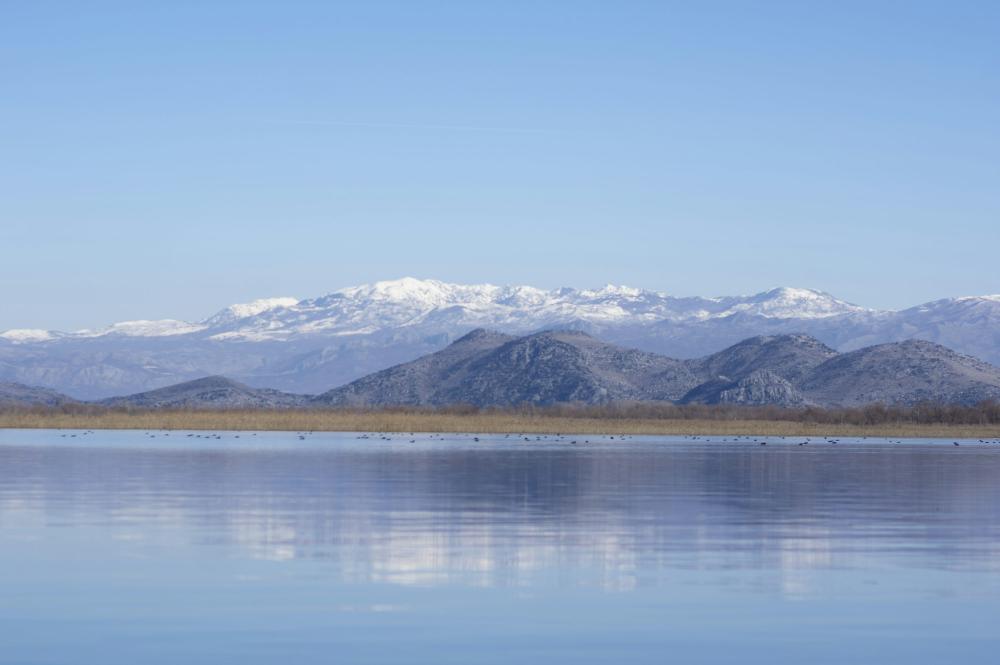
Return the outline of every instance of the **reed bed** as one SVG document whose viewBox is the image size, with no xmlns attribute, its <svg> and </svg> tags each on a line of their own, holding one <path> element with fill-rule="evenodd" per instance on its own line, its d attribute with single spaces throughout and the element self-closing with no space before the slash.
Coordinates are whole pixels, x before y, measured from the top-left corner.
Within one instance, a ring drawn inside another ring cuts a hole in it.
<svg viewBox="0 0 1000 665">
<path fill-rule="evenodd" d="M 481 410 L 472 408 L 363 410 L 357 409 L 121 410 L 77 405 L 72 407 L 0 410 L 0 428 L 274 431 L 424 432 L 627 435 L 693 435 L 854 436 L 1000 439 L 1000 408 L 964 407 L 943 407 L 939 410 L 893 409 L 818 410 L 717 407 L 690 408 L 638 405 L 610 407 L 557 407 L 540 409 Z"/>
</svg>

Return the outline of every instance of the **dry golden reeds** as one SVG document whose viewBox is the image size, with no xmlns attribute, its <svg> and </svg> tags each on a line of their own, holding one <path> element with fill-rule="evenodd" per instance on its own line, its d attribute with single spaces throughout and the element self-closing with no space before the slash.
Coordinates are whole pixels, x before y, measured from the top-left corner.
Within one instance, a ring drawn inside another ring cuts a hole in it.
<svg viewBox="0 0 1000 665">
<path fill-rule="evenodd" d="M 733 407 L 686 407 L 658 404 L 628 404 L 595 407 L 571 406 L 499 410 L 458 407 L 434 410 L 406 408 L 370 409 L 121 410 L 84 405 L 61 407 L 0 410 L 0 428 L 226 430 L 519 433 L 711 435 L 946 437 L 1000 438 L 1000 406 L 990 403 L 973 407 L 927 406 L 895 408 L 876 406 L 853 409 L 793 409 Z"/>
</svg>

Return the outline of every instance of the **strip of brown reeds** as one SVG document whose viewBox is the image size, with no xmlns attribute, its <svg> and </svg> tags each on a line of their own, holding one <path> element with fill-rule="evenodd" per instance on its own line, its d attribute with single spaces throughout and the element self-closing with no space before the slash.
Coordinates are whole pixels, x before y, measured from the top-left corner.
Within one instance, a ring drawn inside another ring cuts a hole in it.
<svg viewBox="0 0 1000 665">
<path fill-rule="evenodd" d="M 764 435 L 1000 438 L 1000 404 L 990 402 L 974 406 L 924 405 L 909 407 L 889 407 L 878 405 L 845 409 L 788 409 L 773 407 L 687 406 L 642 403 L 601 406 L 556 406 L 543 408 L 481 409 L 462 406 L 437 409 L 397 408 L 373 409 L 330 409 L 144 410 L 114 409 L 78 404 L 49 408 L 0 409 L 0 428 L 232 430 L 515 433 Z"/>
</svg>

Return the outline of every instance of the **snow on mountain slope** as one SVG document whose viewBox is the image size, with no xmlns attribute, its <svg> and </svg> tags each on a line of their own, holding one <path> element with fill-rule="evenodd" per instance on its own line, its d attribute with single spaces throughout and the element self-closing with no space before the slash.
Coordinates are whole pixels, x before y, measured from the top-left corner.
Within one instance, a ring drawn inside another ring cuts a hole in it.
<svg viewBox="0 0 1000 665">
<path fill-rule="evenodd" d="M 660 322 L 689 323 L 742 316 L 809 321 L 854 315 L 892 314 L 858 307 L 818 290 L 784 287 L 748 296 L 706 297 L 674 297 L 661 292 L 615 285 L 592 290 L 568 288 L 544 290 L 528 286 L 463 285 L 408 277 L 341 289 L 317 298 L 302 300 L 288 297 L 268 298 L 228 307 L 202 321 L 152 320 L 125 321 L 99 330 L 81 330 L 73 333 L 20 329 L 0 333 L 0 338 L 19 343 L 48 342 L 57 339 L 118 336 L 149 337 L 192 335 L 219 341 L 283 341 L 316 335 L 332 337 L 371 334 L 390 329 L 427 325 L 437 328 L 486 326 L 517 332 L 581 323 L 599 327 L 646 324 Z M 899 319 L 953 319 L 971 316 L 992 318 L 1000 315 L 1000 295 L 941 300 L 897 313 Z"/>
<path fill-rule="evenodd" d="M 678 298 L 654 291 L 610 285 L 592 291 L 565 288 L 548 291 L 528 286 L 460 285 L 431 280 L 405 278 L 342 289 L 314 299 L 270 298 L 231 306 L 202 321 L 144 320 L 118 323 L 101 330 L 61 334 L 65 337 L 97 337 L 104 336 L 155 337 L 199 334 L 216 340 L 277 341 L 312 335 L 346 335 L 369 334 L 380 330 L 425 324 L 468 326 L 490 326 L 522 331 L 576 322 L 604 325 L 696 320 L 724 317 L 739 313 L 774 318 L 818 318 L 865 311 L 824 293 L 807 289 L 782 288 L 751 296 L 716 298 Z M 47 331 L 8 331 L 4 336 L 22 342 L 51 340 L 55 334 Z"/>
<path fill-rule="evenodd" d="M 826 293 L 810 289 L 782 287 L 747 298 L 729 308 L 726 314 L 733 313 L 746 313 L 772 318 L 788 318 L 811 319 L 865 312 L 866 309 L 841 301 Z"/>
<path fill-rule="evenodd" d="M 156 337 L 191 334 L 205 329 L 206 325 L 170 319 L 161 320 L 138 320 L 115 323 L 106 328 L 94 331 L 86 330 L 78 331 L 69 335 L 82 338 L 89 337 L 119 336 L 134 337 Z"/>
<path fill-rule="evenodd" d="M 981 317 L 1000 321 L 1000 295 L 985 295 L 942 299 L 922 304 L 899 312 L 900 316 L 905 319 L 929 319 L 945 322 L 952 322 L 958 319 L 969 319 Z"/>
<path fill-rule="evenodd" d="M 340 290 L 319 298 L 301 301 L 267 317 L 266 326 L 259 321 L 245 320 L 239 330 L 225 331 L 226 338 L 281 339 L 303 334 L 365 334 L 384 329 L 426 324 L 499 327 L 517 332 L 575 322 L 603 325 L 722 317 L 740 312 L 772 317 L 815 318 L 865 310 L 816 291 L 801 289 L 778 289 L 764 294 L 731 298 L 675 298 L 659 292 L 611 285 L 596 290 L 560 289 L 547 291 L 528 286 L 459 285 L 430 280 L 405 278 Z"/>
</svg>

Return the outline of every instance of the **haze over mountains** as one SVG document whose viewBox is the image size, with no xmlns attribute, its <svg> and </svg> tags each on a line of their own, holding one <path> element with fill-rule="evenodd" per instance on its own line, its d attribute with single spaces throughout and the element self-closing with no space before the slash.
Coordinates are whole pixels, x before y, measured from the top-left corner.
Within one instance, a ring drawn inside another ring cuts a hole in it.
<svg viewBox="0 0 1000 665">
<path fill-rule="evenodd" d="M 314 299 L 274 298 L 229 307 L 202 321 L 151 320 L 122 322 L 97 331 L 64 332 L 23 329 L 0 332 L 0 380 L 50 388 L 81 399 L 96 399 L 154 389 L 210 375 L 225 375 L 251 386 L 301 393 L 320 393 L 382 369 L 435 352 L 474 329 L 488 328 L 510 335 L 523 335 L 548 329 L 576 329 L 598 340 L 679 359 L 703 357 L 750 337 L 805 333 L 839 352 L 890 342 L 921 338 L 994 363 L 1000 363 L 1000 295 L 946 299 L 898 311 L 871 310 L 841 301 L 826 293 L 808 289 L 781 288 L 754 295 L 716 298 L 676 297 L 653 291 L 611 286 L 596 290 L 560 289 L 548 291 L 529 287 L 472 286 L 408 278 L 339 290 Z M 789 392 L 762 369 L 758 375 L 742 377 L 744 385 L 725 388 L 748 395 L 760 390 Z"/>
<path fill-rule="evenodd" d="M 148 409 L 216 409 L 413 406 L 432 407 L 465 404 L 481 407 L 540 406 L 568 403 L 589 405 L 628 402 L 839 407 L 871 404 L 910 405 L 925 402 L 971 405 L 988 400 L 1000 400 L 1000 368 L 927 341 L 915 340 L 879 345 L 841 354 L 805 334 L 753 337 L 707 357 L 683 360 L 608 344 L 579 331 L 546 331 L 518 337 L 479 328 L 435 353 L 386 369 L 315 396 L 252 387 L 224 377 L 210 376 L 146 392 L 101 400 L 99 404 L 110 407 Z M 52 391 L 15 384 L 0 384 L 0 404 L 59 406 L 73 401 Z"/>
<path fill-rule="evenodd" d="M 101 400 L 99 404 L 110 407 L 148 409 L 216 409 L 404 406 L 431 407 L 465 404 L 481 407 L 542 406 L 567 403 L 594 405 L 627 402 L 838 407 L 871 404 L 910 405 L 926 402 L 972 405 L 989 400 L 1000 400 L 1000 368 L 927 341 L 911 340 L 839 353 L 807 335 L 760 336 L 748 339 L 714 354 L 696 359 L 678 359 L 609 344 L 578 330 L 550 330 L 518 337 L 478 328 L 435 353 L 386 369 L 315 396 L 252 387 L 222 376 L 211 376 L 145 392 Z M 74 401 L 56 392 L 17 384 L 0 384 L 0 405 L 29 406 L 60 406 Z"/>
</svg>

